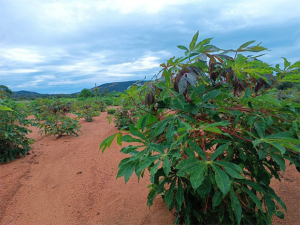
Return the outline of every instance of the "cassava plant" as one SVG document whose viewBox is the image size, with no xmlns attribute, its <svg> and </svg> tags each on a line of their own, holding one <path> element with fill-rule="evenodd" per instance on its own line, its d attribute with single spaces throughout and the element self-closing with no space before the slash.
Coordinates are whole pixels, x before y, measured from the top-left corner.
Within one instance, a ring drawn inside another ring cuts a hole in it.
<svg viewBox="0 0 300 225">
<path fill-rule="evenodd" d="M 140 87 L 134 86 L 126 92 L 137 107 L 144 104 L 142 115 L 136 124 L 130 125 L 128 132 L 122 130 L 104 140 L 99 147 L 103 152 L 116 137 L 118 143 L 126 142 L 134 144 L 122 148 L 121 152 L 129 155 L 120 162 L 117 177 L 124 177 L 126 183 L 134 172 L 139 179 L 144 176 L 146 169 L 150 174 L 149 196 L 147 204 L 151 206 L 155 197 L 161 195 L 169 210 L 176 210 L 177 214 L 175 223 L 196 224 L 271 224 L 273 214 L 283 219 L 286 206 L 270 186 L 271 179 L 280 179 L 279 172 L 286 169 L 286 162 L 299 166 L 300 138 L 299 128 L 300 124 L 299 116 L 300 105 L 290 99 L 278 100 L 272 90 L 283 77 L 289 81 L 299 75 L 300 61 L 292 64 L 283 58 L 283 69 L 278 65 L 272 66 L 258 59 L 261 55 L 248 56 L 248 52 L 256 53 L 268 50 L 259 45 L 251 45 L 256 41 L 250 41 L 233 50 L 223 50 L 210 44 L 211 38 L 197 42 L 198 36 L 197 31 L 188 47 L 179 45 L 178 48 L 185 50 L 185 57 L 168 59 L 167 63 L 161 64 L 162 70 L 153 80 Z"/>
<path fill-rule="evenodd" d="M 129 125 L 132 125 L 136 123 L 138 119 L 137 111 L 135 109 L 121 108 L 117 108 L 114 114 L 110 116 L 107 117 L 110 123 L 113 120 L 115 124 L 115 128 L 116 127 L 119 129 L 123 129 L 127 130 L 129 129 Z"/>
<path fill-rule="evenodd" d="M 18 156 L 23 156 L 30 151 L 30 144 L 32 144 L 34 140 L 26 136 L 32 131 L 28 129 L 28 126 L 33 124 L 32 120 L 26 119 L 27 115 L 26 112 L 18 107 L 17 103 L 9 99 L 5 98 L 2 100 L 0 99 L 1 106 L 0 109 L 0 163 L 7 162 L 14 159 Z"/>
<path fill-rule="evenodd" d="M 112 115 L 116 113 L 117 110 L 114 108 L 110 108 L 106 110 L 108 112 L 106 113 Z"/>
<path fill-rule="evenodd" d="M 95 101 L 93 105 L 94 109 L 101 112 L 105 112 L 106 108 L 106 103 L 105 105 L 104 101 Z"/>
<path fill-rule="evenodd" d="M 94 106 L 96 106 L 97 105 L 82 103 L 84 104 L 80 104 L 77 108 L 77 113 L 75 113 L 78 117 L 79 118 L 84 118 L 86 122 L 91 122 L 94 120 L 91 118 L 98 116 L 100 116 L 100 113 L 97 111 L 96 110 Z"/>
<path fill-rule="evenodd" d="M 60 101 L 53 101 L 52 104 L 47 106 L 47 108 L 43 108 L 44 112 L 36 116 L 37 121 L 42 120 L 44 120 L 36 125 L 40 128 L 39 134 L 53 135 L 57 137 L 58 138 L 62 137 L 62 135 L 74 135 L 78 136 L 79 129 L 82 125 L 78 124 L 78 119 L 74 119 L 66 115 L 71 111 L 71 107 L 68 103 Z"/>
</svg>

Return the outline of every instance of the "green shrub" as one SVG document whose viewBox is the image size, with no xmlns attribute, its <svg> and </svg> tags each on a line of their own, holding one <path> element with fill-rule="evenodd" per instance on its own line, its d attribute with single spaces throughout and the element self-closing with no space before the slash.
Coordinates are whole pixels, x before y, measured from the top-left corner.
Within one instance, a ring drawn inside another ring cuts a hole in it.
<svg viewBox="0 0 300 225">
<path fill-rule="evenodd" d="M 135 171 L 138 178 L 143 177 L 145 170 L 149 170 L 151 182 L 147 205 L 151 206 L 155 197 L 161 195 L 169 210 L 176 210 L 177 216 L 175 223 L 180 224 L 271 224 L 273 215 L 283 219 L 282 209 L 286 211 L 286 206 L 270 186 L 271 178 L 280 180 L 279 172 L 286 170 L 285 160 L 299 167 L 300 139 L 300 105 L 290 99 L 278 100 L 271 88 L 277 85 L 284 73 L 286 82 L 294 78 L 298 73 L 300 62 L 292 64 L 284 58 L 284 68 L 282 69 L 277 65 L 273 67 L 259 60 L 254 56 L 244 56 L 242 52 L 260 52 L 267 49 L 259 45 L 251 45 L 254 41 L 247 42 L 235 50 L 222 50 L 210 44 L 210 38 L 197 43 L 198 32 L 193 38 L 188 48 L 180 45 L 179 48 L 185 50 L 185 57 L 173 58 L 162 64 L 161 77 L 146 84 L 142 87 L 134 86 L 125 93 L 129 99 L 134 99 L 134 106 L 139 107 L 142 102 L 147 108 L 135 125 L 129 125 L 130 135 L 119 132 L 105 139 L 99 147 L 103 151 L 110 146 L 115 136 L 119 145 L 124 142 L 140 144 L 123 147 L 121 151 L 129 156 L 120 162 L 117 177 L 124 177 L 126 183 Z"/>
<path fill-rule="evenodd" d="M 106 108 L 106 103 L 105 105 L 104 101 L 96 101 L 95 100 L 94 105 L 95 110 L 102 112 L 105 112 Z"/>
<path fill-rule="evenodd" d="M 111 99 L 104 99 L 105 104 L 109 106 L 113 105 L 113 100 Z"/>
<path fill-rule="evenodd" d="M 59 138 L 63 135 L 74 135 L 78 136 L 79 129 L 81 126 L 78 122 L 78 118 L 74 119 L 71 118 L 67 116 L 67 113 L 69 113 L 71 109 L 71 105 L 61 101 L 53 101 L 51 105 L 47 105 L 47 106 L 42 114 L 38 114 L 36 118 L 38 121 L 45 120 L 41 122 L 36 125 L 40 128 L 39 134 L 53 135 Z"/>
<path fill-rule="evenodd" d="M 128 130 L 129 129 L 129 125 L 132 125 L 136 123 L 138 119 L 136 110 L 132 109 L 132 110 L 124 108 L 118 108 L 116 112 L 114 114 L 114 123 L 115 123 L 117 128 L 120 129 L 124 129 Z"/>
<path fill-rule="evenodd" d="M 74 114 L 78 115 L 78 118 L 85 118 L 85 121 L 90 122 L 94 121 L 93 120 L 92 118 L 98 116 L 100 116 L 100 114 L 94 107 L 94 105 L 86 103 L 82 104 L 80 104 L 77 108 L 77 113 Z"/>
<path fill-rule="evenodd" d="M 25 152 L 26 153 L 30 151 L 30 144 L 32 144 L 34 140 L 27 137 L 27 134 L 32 131 L 28 129 L 28 125 L 32 125 L 32 120 L 26 119 L 27 115 L 26 111 L 22 110 L 18 107 L 17 103 L 12 100 L 5 99 L 1 104 L 2 106 L 0 112 L 0 161 L 1 163 L 5 162 L 9 162 L 10 160 L 14 160 L 17 156 L 21 155 L 25 156 Z"/>
<path fill-rule="evenodd" d="M 106 110 L 108 114 L 115 114 L 117 110 L 113 108 L 108 109 Z"/>
<path fill-rule="evenodd" d="M 85 88 L 79 93 L 78 97 L 81 98 L 87 98 L 92 97 L 92 93 L 90 89 Z"/>
</svg>

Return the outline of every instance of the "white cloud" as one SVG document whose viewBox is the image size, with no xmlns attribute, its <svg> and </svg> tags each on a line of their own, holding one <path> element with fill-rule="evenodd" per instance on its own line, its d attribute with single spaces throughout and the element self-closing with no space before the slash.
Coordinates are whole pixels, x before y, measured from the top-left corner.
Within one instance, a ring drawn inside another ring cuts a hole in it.
<svg viewBox="0 0 300 225">
<path fill-rule="evenodd" d="M 43 62 L 45 58 L 41 55 L 37 51 L 33 49 L 17 48 L 5 48 L 0 50 L 0 59 L 3 58 L 7 60 L 20 62 L 27 63 L 38 63 Z"/>
<path fill-rule="evenodd" d="M 0 70 L 0 72 L 1 76 L 14 74 L 20 74 L 33 73 L 40 72 L 40 70 L 34 69 L 14 69 L 10 70 Z"/>
<path fill-rule="evenodd" d="M 19 85 L 13 86 L 15 88 L 26 88 L 30 87 L 28 88 L 36 87 L 40 85 L 44 82 L 48 80 L 51 80 L 57 78 L 53 75 L 41 75 L 39 76 L 33 76 L 31 79 L 31 81 L 27 82 L 24 83 Z"/>
</svg>

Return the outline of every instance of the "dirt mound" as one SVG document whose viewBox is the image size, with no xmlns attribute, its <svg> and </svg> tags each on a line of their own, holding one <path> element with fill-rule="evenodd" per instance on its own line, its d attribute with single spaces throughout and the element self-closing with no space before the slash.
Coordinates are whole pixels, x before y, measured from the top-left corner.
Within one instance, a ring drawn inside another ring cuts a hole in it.
<svg viewBox="0 0 300 225">
<path fill-rule="evenodd" d="M 0 165 L 0 224 L 29 224 L 33 225 L 48 224 L 162 224 L 172 224 L 175 218 L 173 214 L 166 209 L 161 197 L 157 197 L 150 210 L 146 204 L 148 191 L 146 186 L 150 183 L 147 176 L 138 181 L 134 175 L 125 186 L 124 178 L 116 179 L 118 163 L 127 155 L 120 153 L 120 147 L 115 142 L 103 155 L 98 149 L 102 140 L 117 131 L 113 124 L 109 125 L 106 119 L 107 113 L 101 113 L 101 116 L 95 118 L 91 123 L 80 120 L 82 133 L 79 137 L 71 136 L 64 136 L 58 140 L 53 137 L 39 136 L 37 128 L 32 128 L 33 132 L 29 135 L 36 140 L 29 155 L 8 164 Z M 288 211 L 284 221 L 274 218 L 274 224 L 298 224 L 300 220 L 299 207 L 300 198 L 299 191 L 300 175 L 292 165 L 287 168 L 286 173 L 282 174 L 282 182 L 273 181 L 272 186 L 286 204 Z"/>
</svg>

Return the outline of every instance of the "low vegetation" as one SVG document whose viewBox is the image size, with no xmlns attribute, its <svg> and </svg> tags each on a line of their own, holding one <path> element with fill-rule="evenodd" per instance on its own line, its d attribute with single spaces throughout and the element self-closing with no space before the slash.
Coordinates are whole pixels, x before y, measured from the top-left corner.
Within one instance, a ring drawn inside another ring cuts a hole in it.
<svg viewBox="0 0 300 225">
<path fill-rule="evenodd" d="M 66 114 L 71 112 L 71 104 L 61 101 L 53 101 L 51 104 L 46 106 L 47 108 L 44 109 L 43 113 L 37 115 L 37 120 L 42 121 L 37 124 L 37 127 L 41 129 L 39 132 L 40 134 L 53 135 L 59 138 L 63 135 L 74 135 L 78 136 L 78 132 L 80 132 L 79 128 L 82 126 L 78 124 L 78 118 L 73 119 Z"/>
</svg>

